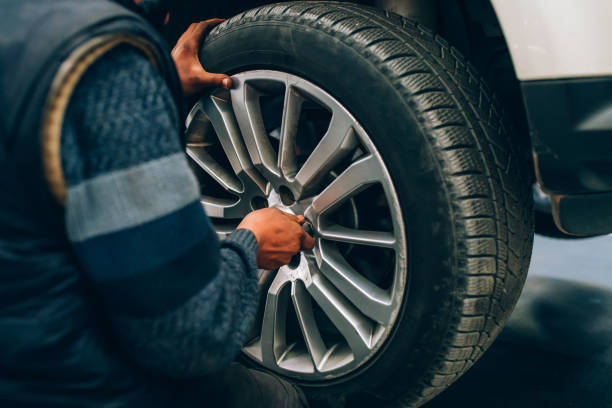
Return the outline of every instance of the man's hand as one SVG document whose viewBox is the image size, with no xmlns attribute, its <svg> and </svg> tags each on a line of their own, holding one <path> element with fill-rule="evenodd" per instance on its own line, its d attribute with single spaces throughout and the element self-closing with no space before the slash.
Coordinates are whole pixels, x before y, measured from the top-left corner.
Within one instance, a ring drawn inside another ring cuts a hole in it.
<svg viewBox="0 0 612 408">
<path fill-rule="evenodd" d="M 292 257 L 302 249 L 311 250 L 314 246 L 314 241 L 312 237 L 305 232 L 301 226 L 304 222 L 304 218 L 302 215 L 296 216 L 282 211 L 274 207 L 270 207 L 252 212 L 245 217 L 239 225 L 237 229 L 247 229 L 253 232 L 258 243 L 257 263 L 260 268 L 267 269 L 275 269 L 290 262 Z"/>
<path fill-rule="evenodd" d="M 217 25 L 224 21 L 223 19 L 212 19 L 197 23 L 193 23 L 189 27 L 181 36 L 177 42 L 171 54 L 177 69 L 184 93 L 187 98 L 196 95 L 206 89 L 214 87 L 222 87 L 228 89 L 231 87 L 231 80 L 229 76 L 224 74 L 216 74 L 205 71 L 200 62 L 198 56 L 198 52 L 202 41 L 208 32 Z"/>
</svg>

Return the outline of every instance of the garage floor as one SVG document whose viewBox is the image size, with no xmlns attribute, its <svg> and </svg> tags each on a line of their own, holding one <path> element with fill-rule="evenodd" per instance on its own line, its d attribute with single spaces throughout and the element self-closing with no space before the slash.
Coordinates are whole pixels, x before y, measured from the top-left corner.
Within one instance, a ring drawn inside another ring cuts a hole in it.
<svg viewBox="0 0 612 408">
<path fill-rule="evenodd" d="M 495 343 L 476 365 L 444 393 L 428 404 L 424 408 L 554 408 L 612 408 L 612 236 L 581 240 L 559 240 L 536 236 L 533 258 L 528 280 L 520 300 L 508 324 Z M 346 406 L 353 408 L 379 406 L 375 401 L 366 401 L 361 397 L 359 403 L 349 401 Z"/>
</svg>

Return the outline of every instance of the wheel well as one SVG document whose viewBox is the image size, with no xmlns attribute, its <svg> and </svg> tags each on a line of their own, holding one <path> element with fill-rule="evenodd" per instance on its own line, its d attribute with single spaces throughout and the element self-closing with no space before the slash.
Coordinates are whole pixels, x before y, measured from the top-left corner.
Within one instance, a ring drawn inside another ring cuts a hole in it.
<svg viewBox="0 0 612 408">
<path fill-rule="evenodd" d="M 394 12 L 413 19 L 437 32 L 461 52 L 479 71 L 500 101 L 514 128 L 513 136 L 522 153 L 531 156 L 531 141 L 529 137 L 528 123 L 519 81 L 514 70 L 509 50 L 502 30 L 490 0 L 362 0 L 359 2 Z"/>
</svg>

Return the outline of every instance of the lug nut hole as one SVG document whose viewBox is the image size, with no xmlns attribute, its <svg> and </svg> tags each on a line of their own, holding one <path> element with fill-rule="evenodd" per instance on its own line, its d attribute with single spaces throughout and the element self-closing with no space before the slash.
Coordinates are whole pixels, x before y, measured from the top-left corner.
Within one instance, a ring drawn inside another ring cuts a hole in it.
<svg viewBox="0 0 612 408">
<path fill-rule="evenodd" d="M 286 206 L 290 206 L 294 204 L 295 203 L 295 199 L 293 194 L 289 188 L 285 186 L 281 186 L 278 188 L 278 192 L 281 199 L 281 202 Z"/>
<path fill-rule="evenodd" d="M 297 254 L 293 256 L 288 266 L 291 269 L 295 269 L 299 266 L 301 258 L 301 254 L 299 253 L 297 253 Z"/>
<path fill-rule="evenodd" d="M 253 210 L 263 209 L 268 207 L 268 202 L 266 198 L 261 196 L 256 196 L 251 199 L 251 206 Z"/>
</svg>

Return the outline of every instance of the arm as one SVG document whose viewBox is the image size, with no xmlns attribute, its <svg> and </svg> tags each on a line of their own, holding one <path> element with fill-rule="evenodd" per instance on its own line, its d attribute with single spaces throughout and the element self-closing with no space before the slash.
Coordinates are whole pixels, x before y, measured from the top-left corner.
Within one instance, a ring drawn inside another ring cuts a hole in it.
<svg viewBox="0 0 612 408">
<path fill-rule="evenodd" d="M 257 240 L 251 231 L 244 229 L 235 232 L 223 244 L 219 242 L 199 202 L 199 187 L 189 168 L 179 142 L 176 110 L 164 81 L 144 57 L 130 48 L 118 48 L 102 58 L 85 74 L 72 97 L 64 123 L 61 156 L 68 189 L 66 212 L 67 233 L 86 276 L 94 285 L 116 330 L 115 334 L 130 358 L 149 369 L 175 376 L 192 376 L 215 370 L 232 360 L 244 342 L 255 315 L 257 304 L 256 260 Z"/>
</svg>

